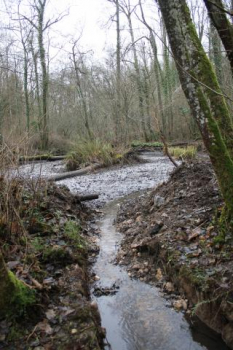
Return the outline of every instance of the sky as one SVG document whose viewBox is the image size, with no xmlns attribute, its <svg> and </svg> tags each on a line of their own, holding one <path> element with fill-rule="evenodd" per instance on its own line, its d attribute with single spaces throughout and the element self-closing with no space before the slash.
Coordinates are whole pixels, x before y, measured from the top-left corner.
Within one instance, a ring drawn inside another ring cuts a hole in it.
<svg viewBox="0 0 233 350">
<path fill-rule="evenodd" d="M 107 56 L 107 49 L 110 47 L 115 49 L 116 45 L 116 33 L 115 22 L 111 23 L 110 18 L 115 12 L 114 5 L 105 0 L 48 0 L 46 11 L 47 18 L 56 18 L 63 13 L 65 16 L 61 20 L 50 28 L 49 33 L 49 44 L 50 42 L 49 54 L 51 61 L 59 64 L 66 59 L 68 61 L 69 52 L 71 52 L 72 41 L 80 38 L 78 44 L 81 52 L 92 52 L 92 59 L 95 61 L 103 61 Z M 0 0 L 0 22 L 6 21 L 6 13 L 2 9 L 7 8 L 11 12 L 16 11 L 15 5 L 19 1 L 22 3 L 20 10 L 23 14 L 29 14 L 30 7 L 27 5 L 34 0 L 4 0 Z M 154 0 L 147 0 L 145 5 L 143 6 L 146 18 L 156 29 L 156 16 L 157 18 Z M 121 13 L 121 27 L 122 41 L 128 44 L 129 40 L 125 39 L 127 35 L 127 26 L 125 17 Z M 135 31 L 135 38 L 141 38 L 143 25 L 134 19 L 133 24 Z M 139 0 L 131 0 L 131 4 L 137 4 Z M 160 31 L 156 30 L 157 34 Z M 160 45 L 158 40 L 159 48 Z M 144 31 L 145 34 L 145 26 Z M 48 44 L 48 36 L 47 41 Z"/>
<path fill-rule="evenodd" d="M 67 39 L 71 36 L 78 39 L 81 34 L 80 42 L 84 49 L 94 50 L 96 57 L 101 57 L 104 49 L 108 43 L 114 43 L 115 39 L 115 31 L 114 24 L 109 28 L 107 24 L 109 17 L 114 11 L 113 7 L 105 0 L 50 0 L 50 5 L 47 12 L 55 15 L 61 13 L 66 13 L 69 7 L 69 14 L 62 19 L 53 29 L 54 31 L 58 30 L 63 35 L 67 35 Z M 66 37 L 63 41 L 67 42 Z"/>
</svg>

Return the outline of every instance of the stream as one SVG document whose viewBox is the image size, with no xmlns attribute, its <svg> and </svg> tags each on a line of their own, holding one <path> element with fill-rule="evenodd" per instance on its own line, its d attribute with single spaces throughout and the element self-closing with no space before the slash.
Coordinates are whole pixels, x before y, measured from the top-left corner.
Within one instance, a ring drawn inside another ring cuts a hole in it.
<svg viewBox="0 0 233 350">
<path fill-rule="evenodd" d="M 117 290 L 114 295 L 102 295 L 97 297 L 92 294 L 92 298 L 96 300 L 101 314 L 102 326 L 106 329 L 107 339 L 110 345 L 106 345 L 105 349 L 120 350 L 216 350 L 224 350 L 229 348 L 215 334 L 203 325 L 199 325 L 199 329 L 190 326 L 190 324 L 185 318 L 183 312 L 176 312 L 162 296 L 159 289 L 155 287 L 135 279 L 131 279 L 125 269 L 114 263 L 122 236 L 116 229 L 114 225 L 119 205 L 125 197 L 139 191 L 150 189 L 167 180 L 173 168 L 172 163 L 158 152 L 144 154 L 143 158 L 147 163 L 101 170 L 95 173 L 60 181 L 57 184 L 68 186 L 73 193 L 100 193 L 99 199 L 88 204 L 95 208 L 101 208 L 103 215 L 99 220 L 100 237 L 99 242 L 100 252 L 93 268 L 94 273 L 100 278 L 93 288 L 110 289 L 114 286 Z M 33 170 L 31 164 L 20 167 L 20 175 L 30 177 L 51 175 L 61 170 L 61 163 L 43 163 L 35 164 Z"/>
<path fill-rule="evenodd" d="M 114 264 L 114 259 L 116 255 L 122 236 L 116 229 L 114 224 L 120 200 L 116 200 L 106 205 L 104 209 L 104 216 L 99 222 L 99 226 L 101 231 L 100 246 L 100 253 L 94 267 L 94 272 L 101 278 L 98 283 L 101 288 L 110 288 L 114 285 L 119 287 L 115 295 L 101 296 L 96 299 L 100 311 L 102 322 L 102 326 L 106 328 L 107 332 L 107 339 L 111 346 L 106 346 L 105 349 L 122 350 L 198 350 L 202 349 L 215 350 L 223 350 L 229 348 L 214 333 L 202 324 L 200 330 L 190 328 L 190 324 L 185 320 L 183 312 L 177 312 L 173 309 L 168 307 L 166 300 L 160 294 L 159 289 L 138 280 L 131 279 L 124 268 Z"/>
</svg>

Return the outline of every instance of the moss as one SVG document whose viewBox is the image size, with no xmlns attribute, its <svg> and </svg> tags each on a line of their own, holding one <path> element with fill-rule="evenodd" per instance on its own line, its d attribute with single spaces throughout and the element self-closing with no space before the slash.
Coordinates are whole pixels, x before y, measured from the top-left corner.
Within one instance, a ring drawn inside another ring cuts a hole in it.
<svg viewBox="0 0 233 350">
<path fill-rule="evenodd" d="M 19 280 L 15 276 L 11 271 L 8 271 L 7 281 L 4 286 L 4 290 L 2 290 L 1 301 L 1 314 L 3 317 L 16 318 L 25 314 L 27 308 L 35 303 L 36 299 L 35 292 L 26 286 Z"/>
<path fill-rule="evenodd" d="M 65 231 L 64 233 L 67 238 L 74 244 L 76 248 L 86 248 L 86 243 L 82 236 L 80 234 L 81 227 L 80 226 L 78 223 L 72 220 L 70 220 L 66 222 L 65 227 Z"/>
<path fill-rule="evenodd" d="M 179 272 L 179 276 L 189 280 L 189 281 L 191 284 L 199 289 L 204 289 L 206 284 L 206 277 L 201 269 L 198 269 L 198 268 L 190 270 L 187 266 L 183 266 L 180 270 Z"/>
</svg>

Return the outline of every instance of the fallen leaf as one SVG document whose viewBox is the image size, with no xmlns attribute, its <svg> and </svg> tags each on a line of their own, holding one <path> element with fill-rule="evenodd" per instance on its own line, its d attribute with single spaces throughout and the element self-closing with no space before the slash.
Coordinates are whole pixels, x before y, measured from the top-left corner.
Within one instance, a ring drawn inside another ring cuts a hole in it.
<svg viewBox="0 0 233 350">
<path fill-rule="evenodd" d="M 44 319 L 44 320 L 36 325 L 36 329 L 41 331 L 49 335 L 51 335 L 53 332 L 53 330 L 49 324 L 47 319 Z"/>
<path fill-rule="evenodd" d="M 54 310 L 53 309 L 49 309 L 45 314 L 46 314 L 47 319 L 51 321 L 52 320 L 56 317 L 56 314 Z"/>
</svg>

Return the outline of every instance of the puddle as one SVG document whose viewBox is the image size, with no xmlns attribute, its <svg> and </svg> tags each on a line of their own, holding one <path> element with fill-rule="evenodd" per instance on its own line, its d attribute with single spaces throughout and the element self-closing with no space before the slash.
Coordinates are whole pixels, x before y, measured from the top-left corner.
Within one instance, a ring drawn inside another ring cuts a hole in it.
<svg viewBox="0 0 233 350">
<path fill-rule="evenodd" d="M 105 349 L 120 350 L 198 350 L 202 349 L 215 350 L 224 350 L 229 348 L 214 333 L 204 326 L 205 331 L 203 332 L 195 328 L 191 329 L 189 324 L 184 317 L 183 313 L 179 313 L 172 309 L 166 306 L 166 301 L 161 297 L 158 289 L 140 281 L 130 279 L 126 271 L 118 265 L 113 265 L 122 236 L 115 228 L 113 224 L 116 217 L 119 201 L 115 201 L 105 206 L 103 218 L 99 222 L 99 227 L 101 231 L 100 243 L 100 253 L 94 267 L 94 272 L 102 279 L 96 284 L 103 288 L 110 288 L 115 283 L 119 288 L 118 292 L 114 295 L 108 296 L 94 297 L 97 301 L 101 316 L 102 322 L 102 326 L 106 328 L 107 334 L 107 339 L 111 346 L 106 346 Z"/>
</svg>

